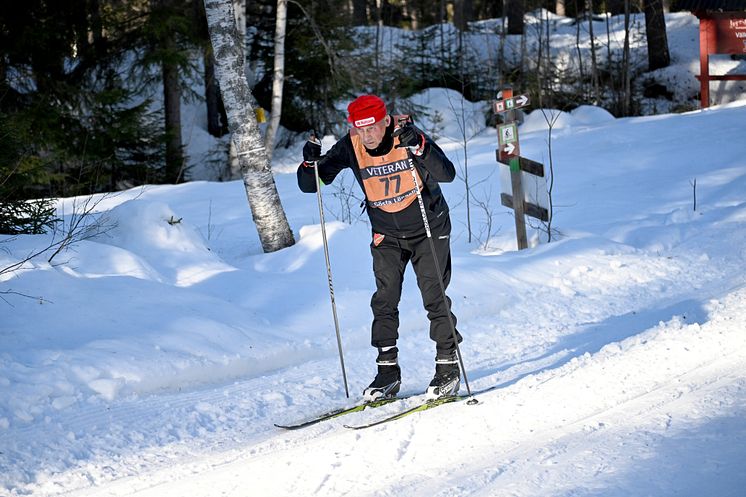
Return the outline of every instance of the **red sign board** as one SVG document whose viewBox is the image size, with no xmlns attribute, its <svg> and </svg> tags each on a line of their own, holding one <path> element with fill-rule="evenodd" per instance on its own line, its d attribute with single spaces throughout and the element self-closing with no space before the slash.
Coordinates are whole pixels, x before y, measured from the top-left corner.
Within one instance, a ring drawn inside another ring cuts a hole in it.
<svg viewBox="0 0 746 497">
<path fill-rule="evenodd" d="M 742 74 L 711 75 L 709 69 L 709 54 L 746 54 L 746 12 L 694 12 L 700 18 L 700 76 L 699 74 L 701 103 L 702 108 L 709 107 L 709 85 L 711 81 L 727 81 L 746 80 L 746 75 Z"/>
<path fill-rule="evenodd" d="M 711 54 L 746 54 L 746 18 L 718 17 L 702 21 L 709 21 L 711 24 L 710 30 L 714 31 L 708 39 L 708 52 Z"/>
</svg>

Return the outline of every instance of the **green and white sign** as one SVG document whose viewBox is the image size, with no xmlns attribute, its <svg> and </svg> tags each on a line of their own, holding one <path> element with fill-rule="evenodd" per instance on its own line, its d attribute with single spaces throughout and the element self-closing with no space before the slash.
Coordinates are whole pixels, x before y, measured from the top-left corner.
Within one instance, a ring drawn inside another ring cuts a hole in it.
<svg viewBox="0 0 746 497">
<path fill-rule="evenodd" d="M 501 147 L 510 143 L 514 143 L 518 141 L 517 123 L 513 122 L 514 123 L 503 124 L 499 126 L 498 131 L 498 140 Z"/>
</svg>

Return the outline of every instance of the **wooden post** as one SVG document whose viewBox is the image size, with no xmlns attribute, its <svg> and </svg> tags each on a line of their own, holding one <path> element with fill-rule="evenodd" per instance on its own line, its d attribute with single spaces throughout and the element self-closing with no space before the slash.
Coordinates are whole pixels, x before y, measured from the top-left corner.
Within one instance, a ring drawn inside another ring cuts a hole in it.
<svg viewBox="0 0 746 497">
<path fill-rule="evenodd" d="M 510 158 L 510 168 L 512 195 L 514 200 L 513 205 L 514 214 L 516 229 L 517 246 L 519 250 L 528 248 L 528 245 L 525 220 L 524 195 L 521 177 L 520 160 L 518 156 Z M 508 100 L 513 98 L 513 92 L 512 87 L 504 87 L 498 94 L 498 100 Z M 504 113 L 504 123 L 511 123 L 515 121 L 515 111 L 512 105 Z"/>
<path fill-rule="evenodd" d="M 521 173 L 519 168 L 514 168 L 512 164 L 512 159 L 510 168 L 511 174 L 511 181 L 513 196 L 516 200 L 513 206 L 516 228 L 517 245 L 519 250 L 528 248 L 527 235 L 526 230 L 524 206 L 524 193 L 521 178 Z"/>
<path fill-rule="evenodd" d="M 525 217 L 527 215 L 541 220 L 545 222 L 549 221 L 549 212 L 547 208 L 548 202 L 543 203 L 537 196 L 536 203 L 531 203 L 532 197 L 526 198 L 523 184 L 522 171 L 534 176 L 544 178 L 544 169 L 543 164 L 521 157 L 517 123 L 515 121 L 515 110 L 529 105 L 529 99 L 527 95 L 514 96 L 512 87 L 504 87 L 497 95 L 497 101 L 493 103 L 495 113 L 502 115 L 503 123 L 497 126 L 498 149 L 496 155 L 498 163 L 508 165 L 511 187 L 511 193 L 501 193 L 501 204 L 513 209 L 516 227 L 517 246 L 519 250 L 528 248 Z M 503 189 L 508 179 L 503 178 Z"/>
<path fill-rule="evenodd" d="M 700 21 L 700 77 L 699 75 L 701 91 L 700 89 L 701 108 L 705 108 L 709 107 L 709 88 L 710 84 L 709 69 L 709 63 L 710 43 L 713 39 L 714 23 L 712 19 L 702 18 Z"/>
</svg>

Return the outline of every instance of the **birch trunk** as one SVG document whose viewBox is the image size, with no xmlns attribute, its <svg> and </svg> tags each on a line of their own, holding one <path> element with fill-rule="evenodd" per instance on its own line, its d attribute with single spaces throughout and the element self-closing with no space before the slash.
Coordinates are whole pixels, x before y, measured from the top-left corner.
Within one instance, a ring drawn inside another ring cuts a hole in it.
<svg viewBox="0 0 746 497">
<path fill-rule="evenodd" d="M 287 19 L 287 0 L 277 0 L 275 41 L 274 52 L 274 66 L 272 92 L 271 113 L 269 123 L 266 131 L 265 142 L 268 157 L 272 158 L 276 133 L 280 124 L 283 96 L 284 74 L 284 50 Z"/>
<path fill-rule="evenodd" d="M 233 6 L 234 11 L 233 11 L 236 21 L 239 37 L 240 42 L 242 49 L 245 45 L 246 39 L 246 0 L 232 0 Z"/>
<path fill-rule="evenodd" d="M 251 95 L 244 71 L 244 61 L 242 45 L 237 28 L 231 0 L 204 0 L 209 32 L 216 64 L 216 74 L 219 81 L 233 142 L 242 172 L 244 184 L 253 217 L 264 252 L 272 252 L 293 245 L 294 239 L 279 197 L 254 111 L 250 103 Z"/>
</svg>

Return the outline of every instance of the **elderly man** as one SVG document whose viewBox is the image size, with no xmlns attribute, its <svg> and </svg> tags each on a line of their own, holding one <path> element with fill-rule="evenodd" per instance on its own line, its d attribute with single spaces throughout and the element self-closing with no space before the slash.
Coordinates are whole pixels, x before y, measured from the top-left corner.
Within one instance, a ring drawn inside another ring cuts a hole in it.
<svg viewBox="0 0 746 497">
<path fill-rule="evenodd" d="M 430 337 L 436 345 L 435 374 L 427 389 L 427 397 L 432 398 L 453 395 L 459 391 L 460 375 L 455 338 L 461 341 L 461 335 L 454 329 L 456 318 L 451 312 L 451 300 L 440 290 L 448 287 L 451 275 L 450 238 L 451 226 L 448 207 L 438 182 L 451 182 L 455 176 L 455 167 L 440 148 L 405 116 L 389 116 L 384 102 L 376 95 L 362 95 L 349 104 L 348 111 L 351 130 L 322 157 L 320 143 L 312 136 L 303 149 L 304 160 L 297 172 L 299 188 L 304 192 L 315 193 L 317 188 L 313 167 L 318 167 L 319 176 L 324 184 L 330 184 L 344 167 L 352 170 L 365 195 L 367 212 L 371 223 L 372 233 L 371 249 L 376 290 L 371 300 L 373 315 L 371 344 L 378 349 L 376 377 L 364 392 L 364 399 L 368 401 L 395 396 L 400 389 L 401 371 L 398 363 L 399 305 L 406 265 L 412 263 L 430 324 Z M 430 228 L 435 254 L 429 245 L 422 212 L 416 196 L 419 187 Z"/>
</svg>

